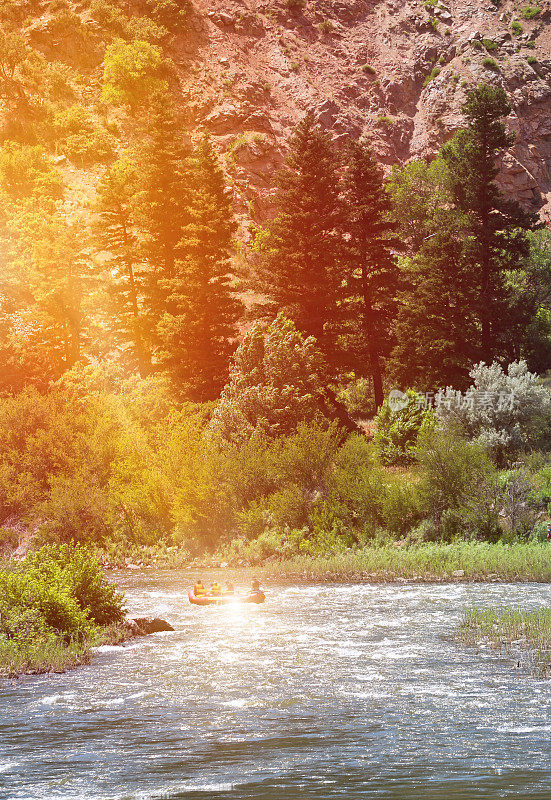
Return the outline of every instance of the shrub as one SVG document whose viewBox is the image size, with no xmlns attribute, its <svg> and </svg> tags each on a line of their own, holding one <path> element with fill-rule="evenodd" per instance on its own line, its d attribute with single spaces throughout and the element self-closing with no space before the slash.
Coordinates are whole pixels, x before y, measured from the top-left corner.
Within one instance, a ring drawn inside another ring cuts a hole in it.
<svg viewBox="0 0 551 800">
<path fill-rule="evenodd" d="M 157 21 L 169 28 L 180 27 L 186 22 L 191 6 L 190 0 L 145 0 L 145 6 L 151 16 Z"/>
<path fill-rule="evenodd" d="M 527 6 L 522 8 L 520 12 L 521 17 L 526 20 L 532 20 L 540 14 L 541 10 L 540 6 Z"/>
<path fill-rule="evenodd" d="M 497 62 L 492 58 L 487 57 L 482 60 L 482 65 L 487 69 L 494 71 L 499 71 L 499 66 Z"/>
<path fill-rule="evenodd" d="M 39 146 L 22 145 L 15 142 L 7 142 L 0 149 L 0 184 L 9 197 L 17 201 L 30 197 L 56 200 L 61 198 L 63 183 L 60 174 L 51 165 L 48 161 L 45 150 Z"/>
<path fill-rule="evenodd" d="M 221 399 L 214 413 L 210 429 L 219 439 L 239 443 L 255 435 L 273 437 L 293 433 L 301 421 L 324 418 L 320 408 L 320 394 L 323 383 L 322 373 L 323 365 L 320 353 L 313 338 L 304 339 L 292 322 L 280 314 L 272 323 L 265 327 L 257 322 L 246 335 L 236 352 L 230 375 L 230 382 L 223 391 Z"/>
<path fill-rule="evenodd" d="M 534 480 L 531 474 L 523 467 L 517 467 L 508 471 L 501 477 L 502 487 L 502 512 L 511 537 L 526 539 L 532 534 L 536 520 L 537 512 L 534 500 Z"/>
<path fill-rule="evenodd" d="M 532 66 L 538 63 L 538 59 L 534 56 L 530 55 L 526 58 L 527 63 L 531 65 Z"/>
<path fill-rule="evenodd" d="M 344 380 L 343 378 L 339 386 L 337 394 L 339 401 L 343 402 L 349 414 L 353 417 L 357 417 L 369 419 L 372 418 L 376 411 L 373 399 L 373 395 L 370 378 L 356 377 L 353 373 Z"/>
<path fill-rule="evenodd" d="M 412 463 L 415 457 L 415 448 L 418 436 L 422 428 L 432 424 L 433 416 L 432 412 L 423 408 L 423 399 L 412 390 L 408 390 L 403 397 L 403 406 L 393 410 L 387 398 L 376 416 L 376 430 L 373 441 L 377 453 L 382 463 L 387 465 Z"/>
<path fill-rule="evenodd" d="M 372 66 L 371 65 L 366 63 L 361 68 L 364 73 L 371 75 L 375 75 L 376 73 L 376 69 Z"/>
<path fill-rule="evenodd" d="M 428 76 L 427 75 L 424 81 L 423 86 L 426 86 L 440 74 L 441 70 L 440 68 L 436 67 L 434 67 Z"/>
<path fill-rule="evenodd" d="M 496 471 L 481 445 L 468 442 L 454 430 L 431 427 L 421 431 L 415 453 L 422 470 L 422 476 L 419 485 L 419 499 L 421 507 L 434 523 L 436 531 L 448 538 L 459 533 L 469 533 L 491 539 L 499 537 L 501 530 L 498 523 L 499 505 L 495 502 L 499 492 Z"/>
<path fill-rule="evenodd" d="M 549 414 L 551 406 L 551 392 L 541 384 L 537 375 L 528 371 L 525 361 L 510 363 L 506 372 L 495 362 L 490 366 L 480 363 L 471 370 L 470 375 L 474 382 L 464 395 L 451 389 L 447 389 L 438 406 L 438 417 L 444 425 L 458 425 L 469 440 L 478 442 L 487 448 L 498 462 L 502 462 L 513 454 L 539 442 L 549 434 Z"/>
<path fill-rule="evenodd" d="M 105 581 L 99 563 L 88 549 L 73 544 L 59 546 L 47 545 L 38 550 L 27 555 L 21 565 L 22 571 L 28 576 L 34 576 L 38 579 L 46 581 L 49 585 L 67 589 L 68 593 L 90 620 L 99 625 L 106 625 L 121 621 L 124 615 L 123 595 L 117 592 L 114 586 Z"/>
<path fill-rule="evenodd" d="M 105 55 L 103 69 L 103 77 L 102 100 L 117 105 L 126 104 L 133 110 L 149 100 L 153 95 L 166 92 L 168 87 L 164 74 L 163 54 L 159 48 L 146 41 L 135 41 L 127 43 L 120 39 L 116 39 L 107 48 Z"/>
<path fill-rule="evenodd" d="M 517 36 L 522 34 L 523 32 L 523 28 L 521 23 L 517 20 L 513 20 L 511 23 L 511 28 L 513 35 Z"/>
<path fill-rule="evenodd" d="M 323 22 L 318 25 L 319 29 L 321 33 L 326 34 L 332 33 L 334 30 L 334 25 L 332 21 L 328 20 L 324 20 Z"/>
<path fill-rule="evenodd" d="M 69 108 L 56 114 L 53 121 L 53 126 L 58 147 L 69 159 L 82 166 L 105 161 L 113 156 L 113 144 L 111 136 L 104 130 L 99 128 L 93 119 L 89 111 L 80 105 L 74 105 Z"/>
<path fill-rule="evenodd" d="M 155 42 L 164 38 L 168 32 L 167 28 L 150 18 L 145 17 L 133 16 L 129 19 L 116 4 L 109 0 L 92 0 L 90 8 L 90 15 L 96 21 L 107 31 L 113 35 L 122 39 L 132 39 Z"/>
<path fill-rule="evenodd" d="M 499 49 L 499 43 L 494 40 L 487 38 L 483 38 L 482 43 L 485 48 L 488 52 L 491 52 L 496 50 Z"/>
<path fill-rule="evenodd" d="M 475 50 L 482 50 L 484 46 L 482 42 L 483 41 L 477 40 L 479 39 L 476 39 L 472 40 L 471 45 Z"/>
</svg>

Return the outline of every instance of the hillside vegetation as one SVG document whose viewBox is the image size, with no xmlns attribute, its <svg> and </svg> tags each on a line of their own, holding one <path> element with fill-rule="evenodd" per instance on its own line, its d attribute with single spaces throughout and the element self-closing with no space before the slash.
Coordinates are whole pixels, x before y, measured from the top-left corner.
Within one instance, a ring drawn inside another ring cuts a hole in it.
<svg viewBox="0 0 551 800">
<path fill-rule="evenodd" d="M 551 365 L 551 238 L 533 210 L 499 189 L 500 164 L 516 143 L 506 124 L 513 110 L 504 88 L 487 79 L 464 88 L 460 127 L 429 159 L 398 165 L 385 177 L 374 142 L 353 134 L 335 138 L 315 113 L 305 113 L 293 129 L 282 169 L 263 175 L 271 192 L 271 212 L 244 231 L 236 220 L 231 170 L 210 137 L 189 118 L 177 41 L 196 26 L 198 10 L 172 0 L 149 0 L 132 9 L 110 1 L 16 3 L 0 2 L 0 88 L 3 108 L 0 153 L 0 543 L 7 554 L 26 543 L 87 543 L 119 556 L 133 548 L 179 546 L 191 555 L 208 551 L 234 563 L 257 564 L 268 558 L 333 553 L 396 539 L 408 543 L 470 539 L 524 541 L 544 538 L 549 498 L 550 392 L 539 378 Z M 254 144 L 244 129 L 242 143 Z"/>
</svg>

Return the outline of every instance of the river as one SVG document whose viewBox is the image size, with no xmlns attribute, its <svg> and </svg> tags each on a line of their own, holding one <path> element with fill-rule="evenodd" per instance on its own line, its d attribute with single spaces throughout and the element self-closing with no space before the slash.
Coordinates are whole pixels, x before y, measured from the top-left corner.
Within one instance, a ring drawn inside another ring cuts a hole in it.
<svg viewBox="0 0 551 800">
<path fill-rule="evenodd" d="M 551 799 L 551 683 L 520 674 L 511 661 L 488 649 L 464 649 L 450 639 L 464 609 L 473 604 L 505 603 L 530 608 L 549 604 L 549 587 L 539 584 L 342 585 L 268 586 L 265 606 L 193 607 L 187 601 L 185 576 L 172 572 L 125 575 L 121 580 L 131 612 L 161 615 L 177 630 L 133 641 L 122 648 L 102 647 L 91 665 L 65 674 L 27 678 L 0 684 L 0 799 L 8 800 L 175 800 L 179 798 L 230 800 L 280 800 L 381 798 L 439 800 L 518 798 Z"/>
</svg>

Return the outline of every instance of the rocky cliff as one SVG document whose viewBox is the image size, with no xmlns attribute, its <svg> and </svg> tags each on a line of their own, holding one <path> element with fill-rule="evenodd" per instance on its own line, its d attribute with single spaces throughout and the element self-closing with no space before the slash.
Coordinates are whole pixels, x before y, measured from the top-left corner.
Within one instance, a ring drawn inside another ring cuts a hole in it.
<svg viewBox="0 0 551 800">
<path fill-rule="evenodd" d="M 338 137 L 348 134 L 369 136 L 382 163 L 388 166 L 420 156 L 433 154 L 461 123 L 460 110 L 467 86 L 486 81 L 505 87 L 514 110 L 508 122 L 517 135 L 514 149 L 503 158 L 501 182 L 506 192 L 542 209 L 542 216 L 551 218 L 551 3 L 547 1 L 528 7 L 508 0 L 499 4 L 481 0 L 322 0 L 196 0 L 187 33 L 175 36 L 171 42 L 193 124 L 207 128 L 215 136 L 234 182 L 239 211 L 262 218 L 269 203 L 273 171 L 280 162 L 291 126 L 312 108 L 321 123 Z"/>
<path fill-rule="evenodd" d="M 175 92 L 181 94 L 192 128 L 211 131 L 235 189 L 236 209 L 242 218 L 264 219 L 269 208 L 275 170 L 280 166 L 290 128 L 310 109 L 322 124 L 337 137 L 367 135 L 385 167 L 434 152 L 462 123 L 460 110 L 467 87 L 485 81 L 504 86 L 514 109 L 508 123 L 517 136 L 515 147 L 503 158 L 501 182 L 507 192 L 540 209 L 545 219 L 551 216 L 551 0 L 536 0 L 529 6 L 510 0 L 287 0 L 195 0 L 183 20 L 173 20 L 160 44 L 176 65 Z M 106 41 L 94 16 L 94 7 L 108 16 L 114 0 L 23 2 L 37 14 L 24 22 L 25 39 L 48 58 L 79 68 L 82 102 L 94 104 L 98 100 Z M 166 7 L 167 0 L 115 0 L 117 7 L 128 15 L 139 15 L 152 6 Z M 82 48 L 80 27 L 97 39 L 97 46 Z M 59 14 L 69 14 L 79 24 L 74 28 L 59 25 Z M 188 0 L 170 0 L 171 8 L 187 4 Z"/>
</svg>

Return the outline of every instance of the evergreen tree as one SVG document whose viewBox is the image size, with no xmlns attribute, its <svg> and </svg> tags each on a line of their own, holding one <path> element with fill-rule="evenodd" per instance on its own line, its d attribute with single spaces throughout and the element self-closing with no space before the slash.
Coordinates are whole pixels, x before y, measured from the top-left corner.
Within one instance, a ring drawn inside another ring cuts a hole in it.
<svg viewBox="0 0 551 800">
<path fill-rule="evenodd" d="M 144 282 L 145 277 L 144 266 L 138 256 L 138 235 L 135 222 L 135 205 L 138 186 L 135 165 L 127 158 L 121 158 L 106 172 L 99 186 L 97 203 L 98 223 L 95 227 L 95 232 L 102 248 L 110 253 L 106 265 L 109 269 L 108 290 L 113 301 L 111 325 L 115 323 L 120 338 L 124 341 L 130 339 L 140 374 L 144 378 L 151 370 L 151 358 L 147 341 L 146 320 L 143 308 Z"/>
<path fill-rule="evenodd" d="M 224 177 L 209 139 L 204 137 L 197 149 L 191 171 L 192 189 L 187 223 L 183 229 L 179 248 L 180 256 L 175 265 L 174 274 L 162 280 L 167 296 L 166 308 L 158 326 L 161 365 L 168 369 L 172 378 L 188 398 L 200 402 L 212 400 L 218 397 L 229 376 L 229 364 L 237 334 L 236 322 L 242 309 L 232 290 L 229 259 L 235 227 L 230 195 L 226 189 Z"/>
<path fill-rule="evenodd" d="M 536 228 L 536 217 L 523 209 L 517 201 L 504 198 L 495 182 L 498 172 L 496 161 L 499 154 L 512 145 L 515 136 L 506 132 L 503 118 L 510 114 L 511 109 L 503 89 L 486 84 L 468 92 L 463 109 L 469 127 L 457 133 L 443 148 L 442 155 L 448 166 L 453 203 L 464 216 L 465 251 L 473 281 L 477 288 L 475 307 L 479 329 L 478 340 L 479 358 L 488 361 L 510 355 L 512 344 L 520 338 L 530 321 L 530 308 L 524 314 L 522 308 L 511 303 L 507 282 L 507 271 L 520 269 L 529 249 L 526 231 Z"/>
<path fill-rule="evenodd" d="M 391 350 L 391 327 L 396 307 L 397 270 L 396 263 L 391 247 L 397 244 L 391 237 L 396 226 L 389 216 L 391 202 L 383 183 L 382 172 L 367 144 L 352 141 L 347 147 L 344 180 L 344 196 L 346 212 L 346 229 L 348 234 L 349 262 L 346 277 L 346 317 L 352 340 L 351 345 L 357 365 L 367 364 L 367 370 L 372 376 L 375 404 L 377 408 L 383 403 L 383 362 Z"/>
<path fill-rule="evenodd" d="M 189 163 L 190 151 L 184 137 L 182 121 L 168 96 L 162 93 L 152 101 L 144 123 L 143 144 L 137 159 L 137 167 L 140 175 L 141 187 L 137 212 L 137 221 L 142 233 L 142 254 L 151 267 L 148 291 L 148 304 L 157 315 L 166 310 L 167 292 L 163 281 L 172 279 L 175 275 L 176 263 L 181 256 L 182 230 L 189 223 L 190 187 Z"/>
<path fill-rule="evenodd" d="M 275 202 L 278 215 L 269 226 L 268 235 L 263 243 L 264 249 L 254 274 L 253 289 L 268 300 L 263 309 L 267 316 L 273 316 L 281 311 L 294 321 L 298 329 L 306 336 L 313 335 L 330 361 L 335 359 L 335 333 L 338 316 L 338 302 L 341 296 L 343 250 L 342 209 L 339 196 L 339 163 L 328 134 L 322 131 L 310 113 L 296 128 L 292 137 L 286 165 L 279 176 L 279 187 Z"/>
<path fill-rule="evenodd" d="M 461 231 L 455 214 L 451 209 L 448 225 L 425 242 L 418 254 L 402 261 L 404 290 L 400 294 L 400 306 L 395 328 L 395 344 L 389 364 L 389 373 L 395 385 L 404 388 L 413 386 L 420 390 L 436 390 L 450 385 L 464 389 L 468 384 L 469 371 L 476 356 L 476 321 L 474 307 L 476 292 L 469 266 L 464 257 Z"/>
</svg>

